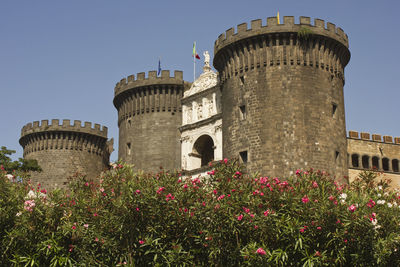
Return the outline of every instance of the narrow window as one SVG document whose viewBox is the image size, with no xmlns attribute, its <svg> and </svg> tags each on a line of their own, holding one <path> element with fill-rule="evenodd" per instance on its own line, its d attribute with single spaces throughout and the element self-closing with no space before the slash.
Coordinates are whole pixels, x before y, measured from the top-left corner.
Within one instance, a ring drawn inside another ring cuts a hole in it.
<svg viewBox="0 0 400 267">
<path fill-rule="evenodd" d="M 248 155 L 247 151 L 241 151 L 243 152 L 239 152 L 240 160 L 241 163 L 247 163 L 248 161 Z"/>
<path fill-rule="evenodd" d="M 387 158 L 383 158 L 382 161 L 382 169 L 385 171 L 389 171 L 389 159 Z"/>
<path fill-rule="evenodd" d="M 379 158 L 375 156 L 373 157 L 372 158 L 372 165 L 373 169 L 379 170 Z"/>
<path fill-rule="evenodd" d="M 332 116 L 333 118 L 335 114 L 337 109 L 337 104 L 336 103 L 332 103 Z"/>
<path fill-rule="evenodd" d="M 399 172 L 399 161 L 397 159 L 393 159 L 392 162 L 392 168 L 393 172 Z"/>
<path fill-rule="evenodd" d="M 132 121 L 130 117 L 128 120 L 127 118 L 127 126 L 128 128 L 131 127 Z"/>
<path fill-rule="evenodd" d="M 365 169 L 369 169 L 369 156 L 365 155 L 363 156 L 362 157 L 362 167 Z"/>
<path fill-rule="evenodd" d="M 243 105 L 239 107 L 240 113 L 240 120 L 245 120 L 246 118 L 246 107 L 247 106 Z"/>
<path fill-rule="evenodd" d="M 131 143 L 127 143 L 127 155 L 131 155 Z"/>
<path fill-rule="evenodd" d="M 339 151 L 335 151 L 335 161 L 337 162 L 339 157 L 339 153 L 340 155 Z"/>
<path fill-rule="evenodd" d="M 244 85 L 244 76 L 242 76 L 244 75 L 240 76 L 241 85 Z"/>
</svg>

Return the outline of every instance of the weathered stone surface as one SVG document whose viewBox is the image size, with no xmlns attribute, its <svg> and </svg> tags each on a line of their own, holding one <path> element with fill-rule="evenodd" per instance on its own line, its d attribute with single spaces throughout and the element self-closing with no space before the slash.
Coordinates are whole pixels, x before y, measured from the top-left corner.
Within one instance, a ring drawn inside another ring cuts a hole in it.
<svg viewBox="0 0 400 267">
<path fill-rule="evenodd" d="M 246 27 L 239 25 L 237 34 L 218 39 L 215 45 L 214 66 L 219 72 L 222 85 L 223 143 L 224 158 L 239 157 L 240 153 L 247 152 L 247 166 L 250 172 L 259 172 L 264 175 L 285 177 L 291 175 L 298 168 L 312 168 L 325 170 L 340 179 L 348 174 L 343 90 L 344 80 L 344 68 L 350 57 L 345 34 L 332 36 L 330 29 L 321 28 L 319 24 L 310 28 L 306 36 L 300 36 L 301 27 L 288 23 L 284 25 L 275 25 L 271 18 L 266 27 L 259 30 L 245 30 Z M 240 118 L 240 110 L 244 105 L 246 112 L 246 120 Z"/>
<path fill-rule="evenodd" d="M 394 144 L 391 136 L 385 136 L 383 141 L 376 136 L 381 136 L 376 134 L 363 133 L 363 137 L 359 138 L 354 135 L 354 134 L 347 139 L 348 146 L 347 147 L 349 159 L 348 165 L 349 167 L 349 180 L 352 181 L 357 177 L 361 170 L 369 169 L 373 169 L 383 174 L 378 178 L 383 179 L 388 179 L 392 180 L 392 187 L 400 187 L 400 144 Z M 368 136 L 372 136 L 372 139 L 366 138 Z"/>
<path fill-rule="evenodd" d="M 70 125 L 70 120 L 64 120 L 60 126 L 58 120 L 52 120 L 51 126 L 46 119 L 40 122 L 29 123 L 23 127 L 21 134 L 20 143 L 24 150 L 24 158 L 29 159 L 36 159 L 43 170 L 42 173 L 32 172 L 32 180 L 36 183 L 41 183 L 44 188 L 48 189 L 52 189 L 56 187 L 63 187 L 67 181 L 67 179 L 77 173 L 84 174 L 93 179 L 97 178 L 101 172 L 108 168 L 109 164 L 109 156 L 112 151 L 107 140 L 107 128 L 103 126 L 100 130 L 100 125 L 96 124 L 93 129 L 90 122 L 85 122 L 83 127 L 80 121 L 74 121 L 74 125 Z"/>
<path fill-rule="evenodd" d="M 138 74 L 137 80 L 132 79 L 126 83 L 123 81 L 117 84 L 115 90 L 114 105 L 118 111 L 119 143 L 118 158 L 123 161 L 135 165 L 135 168 L 149 172 L 156 172 L 162 167 L 168 170 L 180 169 L 180 133 L 178 129 L 182 123 L 182 113 L 181 100 L 185 88 L 190 85 L 183 81 L 182 72 L 178 71 L 171 78 L 168 71 L 163 71 L 161 77 L 157 77 L 155 72 L 151 71 L 146 79 L 144 73 Z"/>
</svg>

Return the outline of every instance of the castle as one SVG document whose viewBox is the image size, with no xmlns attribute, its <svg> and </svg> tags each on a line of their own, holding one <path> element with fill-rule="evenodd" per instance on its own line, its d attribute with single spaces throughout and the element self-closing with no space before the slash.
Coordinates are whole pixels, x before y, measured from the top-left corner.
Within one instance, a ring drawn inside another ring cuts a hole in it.
<svg viewBox="0 0 400 267">
<path fill-rule="evenodd" d="M 333 24 L 316 18 L 312 24 L 309 17 L 300 17 L 300 24 L 295 24 L 294 17 L 285 16 L 281 24 L 276 17 L 268 18 L 265 26 L 262 20 L 252 20 L 250 27 L 245 23 L 238 25 L 236 31 L 232 28 L 221 34 L 215 42 L 213 64 L 218 74 L 210 68 L 208 51 L 204 54 L 205 62 L 202 75 L 192 83 L 184 81 L 182 71 L 175 71 L 173 75 L 164 69 L 159 77 L 155 71 L 133 75 L 123 79 L 115 86 L 113 103 L 118 112 L 119 141 L 117 158 L 145 171 L 158 171 L 160 166 L 169 170 L 182 169 L 189 175 L 201 174 L 207 170 L 209 162 L 226 158 L 236 158 L 245 164 L 248 172 L 283 177 L 293 175 L 295 170 L 312 168 L 324 170 L 341 180 L 349 176 L 351 180 L 363 169 L 377 168 L 394 181 L 395 186 L 400 186 L 400 138 L 376 135 L 351 131 L 346 136 L 343 88 L 345 83 L 344 70 L 350 59 L 350 54 L 347 35 Z M 107 139 L 107 129 L 96 124 L 93 130 L 88 122 L 83 128 L 78 120 L 72 126 L 67 119 L 60 126 L 58 120 L 53 120 L 50 126 L 46 120 L 23 126 L 20 142 L 24 149 L 24 157 L 38 160 L 44 170 L 43 174 L 33 174 L 33 179 L 51 187 L 62 184 L 61 180 L 77 170 L 94 177 L 107 167 L 112 145 Z"/>
</svg>

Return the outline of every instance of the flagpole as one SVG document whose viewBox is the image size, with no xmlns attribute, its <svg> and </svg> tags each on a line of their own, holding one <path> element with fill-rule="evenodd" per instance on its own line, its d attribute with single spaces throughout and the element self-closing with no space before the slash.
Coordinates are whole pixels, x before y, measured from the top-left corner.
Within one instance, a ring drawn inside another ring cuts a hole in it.
<svg viewBox="0 0 400 267">
<path fill-rule="evenodd" d="M 193 83 L 195 80 L 195 54 L 193 54 L 193 58 L 194 68 L 194 73 L 193 78 L 194 76 Z M 196 42 L 194 42 L 194 47 L 196 47 Z"/>
</svg>

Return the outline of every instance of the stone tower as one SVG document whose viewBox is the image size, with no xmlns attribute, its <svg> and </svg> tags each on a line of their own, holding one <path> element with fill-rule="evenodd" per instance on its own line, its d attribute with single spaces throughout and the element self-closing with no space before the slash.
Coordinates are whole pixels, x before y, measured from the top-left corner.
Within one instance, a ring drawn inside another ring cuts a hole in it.
<svg viewBox="0 0 400 267">
<path fill-rule="evenodd" d="M 95 124 L 93 129 L 91 122 L 85 122 L 83 127 L 81 121 L 75 120 L 73 125 L 70 125 L 70 120 L 63 120 L 61 126 L 58 119 L 53 119 L 50 126 L 48 120 L 37 121 L 29 123 L 22 128 L 21 137 L 19 141 L 24 150 L 23 154 L 25 159 L 36 159 L 44 171 L 40 173 L 32 172 L 32 179 L 34 182 L 41 183 L 44 188 L 49 189 L 62 186 L 66 183 L 68 177 L 72 176 L 77 172 L 85 174 L 90 178 L 95 178 L 104 170 L 108 168 L 109 164 L 109 157 L 112 150 L 112 141 L 107 142 L 107 127 L 100 128 L 100 124 Z"/>
<path fill-rule="evenodd" d="M 182 119 L 182 115 L 181 100 L 185 85 L 182 71 L 175 71 L 172 78 L 168 70 L 162 70 L 161 77 L 157 77 L 157 71 L 150 71 L 145 79 L 145 72 L 138 73 L 136 80 L 133 74 L 126 79 L 122 79 L 115 87 L 115 96 L 113 102 L 118 112 L 119 141 L 118 158 L 123 161 L 135 165 L 135 169 L 140 169 L 149 172 L 155 172 L 159 170 L 160 166 L 168 170 L 179 169 L 181 153 L 180 150 L 180 133 L 178 129 L 181 125 Z"/>
<path fill-rule="evenodd" d="M 214 66 L 219 72 L 222 92 L 223 144 L 224 157 L 237 157 L 246 164 L 250 172 L 258 171 L 265 175 L 285 177 L 291 175 L 298 168 L 312 168 L 324 170 L 340 179 L 348 173 L 343 89 L 344 83 L 344 69 L 350 58 L 347 35 L 333 24 L 316 19 L 312 26 L 308 17 L 300 17 L 300 24 L 294 24 L 294 17 L 284 17 L 283 24 L 278 24 L 276 17 L 267 18 L 267 26 L 262 26 L 262 20 L 252 20 L 250 30 L 245 22 L 237 26 L 237 32 L 232 28 L 220 35 L 214 46 Z"/>
</svg>

